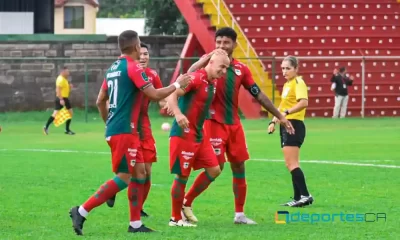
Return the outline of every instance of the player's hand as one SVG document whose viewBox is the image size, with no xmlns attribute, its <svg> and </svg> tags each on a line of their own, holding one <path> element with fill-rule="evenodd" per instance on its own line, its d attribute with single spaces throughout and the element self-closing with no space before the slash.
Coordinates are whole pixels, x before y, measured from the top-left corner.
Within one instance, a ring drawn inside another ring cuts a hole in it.
<svg viewBox="0 0 400 240">
<path fill-rule="evenodd" d="M 294 128 L 289 120 L 287 120 L 284 116 L 283 118 L 278 121 L 280 121 L 280 125 L 284 126 L 287 131 L 290 135 L 293 135 L 295 132 Z"/>
<path fill-rule="evenodd" d="M 166 101 L 163 107 L 161 108 L 164 110 L 166 110 L 167 114 L 171 116 L 174 116 L 174 113 L 170 107 L 167 101 Z"/>
<path fill-rule="evenodd" d="M 225 50 L 221 49 L 216 49 L 212 51 L 210 55 L 210 57 L 215 54 L 216 55 L 227 55 L 227 52 Z"/>
<path fill-rule="evenodd" d="M 182 89 L 186 88 L 188 84 L 192 81 L 192 76 L 188 74 L 183 74 L 178 77 L 176 81 L 179 83 Z"/>
<path fill-rule="evenodd" d="M 271 134 L 275 131 L 275 124 L 274 123 L 270 123 L 268 127 L 268 133 Z"/>
<path fill-rule="evenodd" d="M 65 106 L 65 101 L 62 99 L 60 99 L 60 105 Z"/>
<path fill-rule="evenodd" d="M 189 127 L 189 122 L 185 115 L 181 114 L 175 116 L 176 120 L 176 121 L 181 128 L 185 129 Z"/>
</svg>

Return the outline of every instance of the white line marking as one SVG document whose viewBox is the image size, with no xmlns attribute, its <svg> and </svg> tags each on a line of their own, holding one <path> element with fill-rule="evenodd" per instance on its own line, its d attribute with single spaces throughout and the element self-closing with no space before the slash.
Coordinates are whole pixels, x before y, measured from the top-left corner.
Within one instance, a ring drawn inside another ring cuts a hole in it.
<svg viewBox="0 0 400 240">
<path fill-rule="evenodd" d="M 400 169 L 400 165 L 387 165 L 367 163 L 358 163 L 353 160 L 338 161 L 316 160 L 301 160 L 301 163 L 325 164 L 334 165 L 340 165 L 357 166 L 366 167 L 389 168 L 393 168 Z M 37 152 L 60 153 L 75 153 L 98 154 L 102 154 L 100 155 L 110 154 L 110 152 L 96 151 L 92 151 L 70 150 L 48 149 L 0 149 L 0 151 L 16 151 Z M 278 159 L 266 159 L 252 158 L 251 161 L 272 162 L 284 162 L 284 160 Z M 358 160 L 364 162 L 395 162 L 395 160 Z M 161 157 L 169 157 L 167 156 L 158 156 Z"/>
<path fill-rule="evenodd" d="M 388 168 L 396 168 L 400 169 L 400 166 L 396 165 L 386 165 L 376 164 L 362 163 L 335 161 L 315 160 L 302 160 L 299 162 L 304 163 L 324 164 L 337 165 L 343 165 L 356 166 L 369 167 Z M 254 161 L 269 162 L 284 162 L 284 160 L 272 159 L 250 159 Z"/>
</svg>

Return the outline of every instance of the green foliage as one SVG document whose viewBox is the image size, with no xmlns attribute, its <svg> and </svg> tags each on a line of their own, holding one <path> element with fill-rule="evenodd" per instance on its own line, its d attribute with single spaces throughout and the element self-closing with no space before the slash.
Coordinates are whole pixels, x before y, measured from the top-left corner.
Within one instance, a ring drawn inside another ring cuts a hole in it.
<svg viewBox="0 0 400 240">
<path fill-rule="evenodd" d="M 102 1 L 98 15 L 101 18 L 139 18 L 146 17 L 146 31 L 151 35 L 184 35 L 188 34 L 188 26 L 173 0 L 109 0 L 105 1 Z"/>
</svg>

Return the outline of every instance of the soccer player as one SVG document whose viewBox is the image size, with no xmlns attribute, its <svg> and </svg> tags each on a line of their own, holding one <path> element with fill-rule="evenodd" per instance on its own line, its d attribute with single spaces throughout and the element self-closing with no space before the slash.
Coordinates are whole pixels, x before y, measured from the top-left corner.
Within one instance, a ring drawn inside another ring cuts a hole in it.
<svg viewBox="0 0 400 240">
<path fill-rule="evenodd" d="M 148 110 L 150 99 L 145 97 L 142 102 L 139 120 L 138 129 L 140 136 L 141 145 L 146 172 L 146 179 L 144 184 L 144 188 L 143 205 L 146 200 L 150 190 L 151 184 L 151 175 L 152 163 L 157 162 L 156 151 L 156 147 L 154 138 L 152 134 L 151 127 L 150 119 L 148 114 Z M 156 71 L 148 67 L 149 61 L 149 54 L 148 47 L 145 43 L 141 43 L 140 55 L 140 59 L 139 61 L 141 66 L 148 77 L 150 82 L 152 82 L 154 88 L 158 89 L 163 87 L 162 83 L 159 76 Z M 115 196 L 114 196 L 106 202 L 109 207 L 113 207 L 115 202 Z M 148 217 L 148 215 L 142 208 L 141 215 L 143 217 Z M 160 100 L 160 106 L 165 101 L 163 98 L 162 103 Z"/>
<path fill-rule="evenodd" d="M 71 86 L 68 80 L 69 75 L 70 75 L 69 71 L 67 67 L 63 67 L 63 68 L 59 76 L 57 77 L 56 82 L 56 93 L 55 108 L 52 115 L 49 118 L 46 124 L 43 129 L 44 134 L 48 136 L 48 129 L 50 125 L 54 120 L 59 110 L 60 110 L 64 107 L 68 110 L 71 115 L 71 117 L 73 116 L 73 112 L 71 104 L 69 99 L 70 91 Z M 71 119 L 66 120 L 66 129 L 65 134 L 72 135 L 76 134 L 74 132 L 70 130 Z"/>
<path fill-rule="evenodd" d="M 195 180 L 191 189 L 189 190 L 188 195 L 195 197 L 201 194 L 214 180 L 221 172 L 218 161 L 207 136 L 205 136 L 203 129 L 203 124 L 206 118 L 218 84 L 215 80 L 225 74 L 230 61 L 227 55 L 224 51 L 220 51 L 214 53 L 206 67 L 193 73 L 192 76 L 193 80 L 184 90 L 180 89 L 176 90 L 171 96 L 167 98 L 168 105 L 175 117 L 170 134 L 170 170 L 172 174 L 177 174 L 171 188 L 172 208 L 172 215 L 168 226 L 193 227 L 197 226 L 182 219 L 181 211 L 183 203 L 186 184 L 192 168 L 195 170 L 202 168 L 206 169 Z M 177 97 L 180 97 L 178 102 Z"/>
<path fill-rule="evenodd" d="M 140 213 L 142 206 L 145 177 L 145 169 L 140 144 L 139 135 L 131 133 L 137 126 L 143 97 L 142 93 L 153 100 L 160 100 L 166 97 L 181 87 L 186 87 L 190 80 L 190 77 L 186 75 L 181 75 L 174 84 L 167 87 L 156 90 L 137 61 L 139 59 L 140 47 L 140 39 L 135 31 L 128 30 L 121 33 L 118 38 L 119 47 L 122 54 L 117 61 L 114 62 L 106 72 L 105 79 L 98 95 L 97 103 L 100 114 L 102 118 L 106 123 L 106 140 L 111 150 L 112 158 L 112 169 L 116 176 L 102 185 L 94 195 L 81 205 L 70 209 L 70 216 L 72 220 L 74 232 L 78 235 L 82 235 L 83 225 L 89 212 L 102 204 L 120 191 L 128 187 L 128 194 L 130 214 L 130 223 L 128 228 L 128 232 L 152 232 L 153 230 L 144 226 L 141 221 Z M 107 100 L 109 100 L 109 111 L 107 112 Z"/>
<path fill-rule="evenodd" d="M 297 58 L 288 55 L 283 61 L 281 65 L 283 75 L 287 81 L 283 86 L 282 99 L 279 108 L 294 127 L 295 131 L 295 135 L 290 135 L 284 127 L 280 126 L 280 131 L 281 145 L 286 165 L 292 176 L 292 182 L 294 194 L 293 200 L 281 205 L 283 206 L 298 207 L 302 207 L 313 203 L 314 199 L 308 191 L 303 171 L 300 169 L 299 162 L 300 149 L 304 141 L 306 133 L 306 128 L 304 124 L 305 112 L 308 105 L 308 92 L 307 87 L 303 79 L 297 76 L 298 68 L 299 64 Z M 270 133 L 274 132 L 276 123 L 279 122 L 275 116 L 270 123 L 268 129 Z"/>
<path fill-rule="evenodd" d="M 233 188 L 235 207 L 235 212 L 234 223 L 239 224 L 256 224 L 256 222 L 246 217 L 244 213 L 244 206 L 246 198 L 247 186 L 245 175 L 245 161 L 249 159 L 245 136 L 238 112 L 239 106 L 238 107 L 239 90 L 241 86 L 248 90 L 251 95 L 267 110 L 279 119 L 282 125 L 286 127 L 289 133 L 293 133 L 293 128 L 290 122 L 282 115 L 265 94 L 263 94 L 258 86 L 254 81 L 248 66 L 231 57 L 236 46 L 237 33 L 231 28 L 227 27 L 217 30 L 215 37 L 216 49 L 221 49 L 227 52 L 231 61 L 226 74 L 218 80 L 218 86 L 215 97 L 210 108 L 210 118 L 205 122 L 204 127 L 216 153 L 222 171 L 226 161 L 225 153 L 230 163 L 233 176 L 232 184 Z M 188 193 L 185 197 L 185 201 L 182 210 L 183 215 L 191 222 L 197 222 L 198 220 L 193 213 L 191 206 L 195 196 Z M 200 68 L 205 65 L 213 54 L 213 52 L 202 58 L 190 67 L 189 72 L 193 71 Z"/>
</svg>

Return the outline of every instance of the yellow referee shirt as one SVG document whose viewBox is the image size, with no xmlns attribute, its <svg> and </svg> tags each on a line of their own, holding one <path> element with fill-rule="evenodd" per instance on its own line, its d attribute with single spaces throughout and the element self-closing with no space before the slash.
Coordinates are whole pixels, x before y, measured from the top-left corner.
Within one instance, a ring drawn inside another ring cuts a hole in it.
<svg viewBox="0 0 400 240">
<path fill-rule="evenodd" d="M 70 88 L 69 83 L 67 79 L 61 75 L 60 74 L 57 78 L 56 83 L 56 87 L 60 87 L 61 89 L 61 96 L 64 98 L 68 98 L 70 93 Z"/>
<path fill-rule="evenodd" d="M 301 77 L 297 77 L 290 80 L 285 83 L 283 88 L 280 107 L 279 111 L 283 112 L 295 106 L 300 99 L 307 99 L 308 101 L 308 91 L 307 86 L 304 81 Z M 298 112 L 294 113 L 291 113 L 285 117 L 288 119 L 294 119 L 303 121 L 305 117 L 306 110 L 304 107 L 304 109 Z"/>
</svg>

